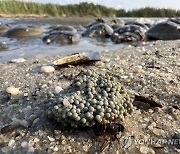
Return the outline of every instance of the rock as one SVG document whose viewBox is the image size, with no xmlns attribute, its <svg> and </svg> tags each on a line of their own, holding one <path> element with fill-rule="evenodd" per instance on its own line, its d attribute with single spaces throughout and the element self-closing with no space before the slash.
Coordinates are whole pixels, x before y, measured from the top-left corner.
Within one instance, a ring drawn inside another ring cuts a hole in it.
<svg viewBox="0 0 180 154">
<path fill-rule="evenodd" d="M 19 94 L 20 93 L 19 88 L 15 88 L 14 86 L 11 86 L 7 88 L 6 91 L 8 93 L 12 95 L 13 96 L 15 96 Z"/>
<path fill-rule="evenodd" d="M 54 60 L 54 65 L 62 66 L 73 65 L 83 64 L 93 62 L 102 60 L 101 59 L 101 57 L 99 52 L 82 52 L 84 53 L 79 53 L 64 57 L 64 58 L 59 59 L 55 61 Z"/>
<path fill-rule="evenodd" d="M 51 73 L 55 72 L 55 68 L 52 66 L 42 66 L 41 68 L 41 72 L 46 73 Z"/>
<path fill-rule="evenodd" d="M 9 62 L 16 63 L 21 63 L 26 62 L 26 59 L 22 58 L 17 58 L 19 59 L 14 59 Z"/>
</svg>

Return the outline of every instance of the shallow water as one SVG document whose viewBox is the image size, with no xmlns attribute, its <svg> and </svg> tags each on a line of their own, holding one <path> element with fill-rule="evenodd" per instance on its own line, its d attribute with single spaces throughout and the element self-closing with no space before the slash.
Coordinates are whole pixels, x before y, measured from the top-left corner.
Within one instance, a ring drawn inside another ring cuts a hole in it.
<svg viewBox="0 0 180 154">
<path fill-rule="evenodd" d="M 125 46 L 124 44 L 115 44 L 109 40 L 105 42 L 101 42 L 96 40 L 96 39 L 85 38 L 81 38 L 80 42 L 76 44 L 70 45 L 58 45 L 52 44 L 48 45 L 43 42 L 42 39 L 48 29 L 47 28 L 54 25 L 74 25 L 72 26 L 81 25 L 86 25 L 94 20 L 93 18 L 83 18 L 79 17 L 75 19 L 73 18 L 0 18 L 0 23 L 5 23 L 11 26 L 12 27 L 22 25 L 38 25 L 42 27 L 43 27 L 44 31 L 42 35 L 38 37 L 31 38 L 17 39 L 12 39 L 4 37 L 0 37 L 0 42 L 2 41 L 6 41 L 9 47 L 7 50 L 1 51 L 0 52 L 0 62 L 8 61 L 16 58 L 34 56 L 32 55 L 40 54 L 44 54 L 53 55 L 51 54 L 67 55 L 73 53 L 88 51 L 98 51 L 100 52 L 106 50 L 114 50 L 119 49 Z M 133 20 L 129 18 L 128 20 Z M 126 20 L 128 19 L 123 19 Z"/>
</svg>

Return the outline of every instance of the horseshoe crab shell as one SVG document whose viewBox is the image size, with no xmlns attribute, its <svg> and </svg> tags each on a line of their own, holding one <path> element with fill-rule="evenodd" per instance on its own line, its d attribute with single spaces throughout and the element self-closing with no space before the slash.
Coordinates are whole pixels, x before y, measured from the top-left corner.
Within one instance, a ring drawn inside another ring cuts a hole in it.
<svg viewBox="0 0 180 154">
<path fill-rule="evenodd" d="M 87 37 L 93 37 L 102 38 L 106 38 L 110 37 L 110 36 L 113 32 L 113 30 L 109 25 L 102 23 L 98 24 L 97 24 L 93 26 L 92 27 L 87 29 L 82 35 L 82 36 Z"/>
<path fill-rule="evenodd" d="M 78 31 L 76 29 L 71 26 L 67 25 L 59 25 L 61 26 L 56 26 L 51 29 L 50 32 L 59 31 L 67 31 L 76 33 Z"/>
<path fill-rule="evenodd" d="M 21 38 L 22 37 L 31 37 L 40 35 L 42 32 L 42 28 L 38 26 L 28 26 L 26 27 L 16 27 L 9 30 L 4 34 L 4 36 L 9 37 Z"/>
<path fill-rule="evenodd" d="M 5 24 L 0 23 L 0 34 L 2 34 L 8 31 L 9 30 L 9 26 Z"/>
<path fill-rule="evenodd" d="M 57 32 L 53 32 L 43 38 L 43 41 L 48 44 L 52 43 L 63 44 L 73 44 L 79 42 L 79 38 L 80 39 L 78 34 L 76 33 L 64 31 L 55 31 Z"/>
<path fill-rule="evenodd" d="M 125 25 L 127 26 L 122 26 L 115 30 L 113 34 L 111 36 L 111 40 L 116 43 L 128 42 L 139 41 L 145 40 L 145 33 L 143 28 L 139 26 L 135 25 Z"/>
<path fill-rule="evenodd" d="M 147 25 L 137 22 L 133 21 L 128 21 L 130 22 L 126 22 L 125 25 L 136 25 L 141 27 L 146 31 L 149 29 Z"/>
<path fill-rule="evenodd" d="M 180 39 L 180 24 L 178 24 L 174 22 L 170 21 L 165 21 L 167 22 L 162 22 L 155 25 L 146 32 L 146 36 L 147 35 L 149 39 L 164 40 L 173 40 Z"/>
</svg>

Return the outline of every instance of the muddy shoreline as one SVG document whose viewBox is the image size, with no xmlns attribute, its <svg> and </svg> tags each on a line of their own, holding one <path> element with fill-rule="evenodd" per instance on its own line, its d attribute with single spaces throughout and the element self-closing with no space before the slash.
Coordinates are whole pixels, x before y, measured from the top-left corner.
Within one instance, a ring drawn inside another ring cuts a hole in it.
<svg viewBox="0 0 180 154">
<path fill-rule="evenodd" d="M 93 69 L 97 71 L 109 72 L 118 78 L 119 82 L 127 88 L 132 95 L 138 93 L 149 97 L 151 96 L 160 102 L 163 106 L 162 108 L 153 108 L 144 104 L 135 104 L 135 110 L 131 117 L 127 117 L 122 123 L 125 127 L 125 132 L 121 134 L 120 138 L 124 136 L 126 137 L 133 136 L 130 146 L 122 147 L 117 141 L 111 142 L 110 146 L 103 153 L 153 153 L 179 153 L 180 149 L 179 145 L 170 145 L 158 143 L 154 144 L 146 144 L 135 142 L 139 139 L 144 141 L 148 139 L 171 139 L 176 134 L 180 134 L 180 112 L 179 108 L 180 98 L 180 40 L 174 41 L 158 41 L 142 43 L 136 47 L 130 45 L 116 51 L 102 52 L 102 61 L 91 65 L 72 66 L 61 68 L 55 67 L 55 72 L 49 74 L 40 72 L 41 67 L 47 65 L 53 66 L 53 61 L 61 57 L 59 56 L 45 56 L 41 55 L 32 57 L 21 63 L 10 63 L 8 62 L 0 64 L 0 88 L 1 86 L 0 95 L 0 129 L 17 119 L 21 121 L 21 127 L 16 128 L 9 132 L 0 134 L 0 153 L 28 153 L 32 152 L 37 153 L 98 153 L 104 141 L 96 138 L 93 134 L 91 130 L 85 131 L 72 130 L 64 131 L 58 130 L 58 126 L 47 119 L 45 115 L 46 110 L 45 106 L 52 98 L 56 96 L 55 89 L 57 86 L 63 89 L 67 87 L 81 70 Z M 15 96 L 11 96 L 5 91 L 11 86 L 18 88 L 20 92 Z"/>
</svg>

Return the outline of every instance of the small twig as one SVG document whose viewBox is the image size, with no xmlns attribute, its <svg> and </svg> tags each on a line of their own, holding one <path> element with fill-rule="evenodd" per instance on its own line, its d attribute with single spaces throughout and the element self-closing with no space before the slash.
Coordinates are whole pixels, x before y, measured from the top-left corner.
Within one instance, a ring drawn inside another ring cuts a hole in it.
<svg viewBox="0 0 180 154">
<path fill-rule="evenodd" d="M 158 107 L 162 108 L 163 106 L 160 102 L 156 101 L 152 98 L 147 98 L 149 97 L 142 96 L 135 94 L 135 98 L 134 101 L 138 101 L 142 102 L 147 103 L 152 107 L 154 107 L 152 108 Z"/>
<path fill-rule="evenodd" d="M 107 148 L 108 150 L 110 146 L 110 142 L 108 141 L 104 141 L 100 147 L 100 150 L 99 150 L 101 153 L 107 150 Z"/>
</svg>

